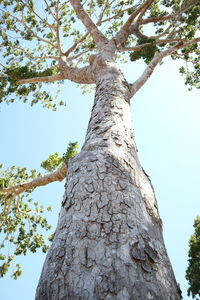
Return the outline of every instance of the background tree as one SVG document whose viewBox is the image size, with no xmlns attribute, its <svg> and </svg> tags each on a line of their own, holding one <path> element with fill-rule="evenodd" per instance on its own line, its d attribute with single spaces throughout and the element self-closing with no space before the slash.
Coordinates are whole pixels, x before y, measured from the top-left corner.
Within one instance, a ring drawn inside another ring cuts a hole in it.
<svg viewBox="0 0 200 300">
<path fill-rule="evenodd" d="M 147 68 L 143 76 L 136 82 L 134 86 L 130 86 L 132 93 L 141 87 L 150 75 L 155 67 L 157 63 L 159 63 L 164 56 L 175 52 L 175 57 L 180 57 L 185 58 L 189 54 L 186 55 L 182 53 L 176 53 L 176 50 L 181 49 L 193 44 L 196 45 L 193 49 L 188 49 L 187 52 L 193 53 L 194 57 L 188 60 L 192 60 L 192 64 L 196 65 L 193 74 L 187 73 L 187 79 L 190 78 L 190 83 L 198 85 L 197 77 L 196 77 L 198 69 L 198 63 L 196 53 L 198 56 L 198 49 L 196 43 L 198 40 L 198 38 L 195 38 L 195 33 L 189 38 L 182 39 L 180 36 L 181 30 L 181 26 L 178 33 L 171 30 L 176 22 L 180 25 L 180 20 L 179 19 L 175 22 L 176 16 L 172 16 L 162 17 L 162 20 L 168 21 L 173 19 L 173 23 L 169 25 L 170 28 L 162 35 L 164 36 L 169 33 L 174 34 L 173 39 L 160 40 L 160 36 L 154 43 L 154 37 L 150 36 L 150 37 L 141 36 L 141 33 L 138 38 L 139 33 L 138 32 L 139 29 L 134 27 L 137 25 L 141 25 L 140 22 L 142 17 L 144 13 L 147 13 L 147 18 L 150 11 L 150 17 L 146 20 L 144 24 L 161 21 L 160 16 L 155 20 L 150 19 L 152 14 L 151 9 L 148 11 L 148 7 L 144 8 L 141 3 L 141 7 L 134 7 L 135 11 L 131 12 L 127 10 L 130 15 L 129 21 L 135 18 L 136 20 L 133 27 L 130 21 L 128 26 L 127 23 L 125 23 L 128 29 L 131 26 L 132 31 L 128 34 L 134 34 L 137 38 L 136 44 L 139 44 L 132 48 L 128 47 L 119 49 L 116 49 L 122 51 L 129 50 L 127 51 L 135 50 L 135 51 L 143 49 L 140 53 L 142 55 L 131 54 L 131 60 L 135 60 L 138 58 L 143 57 L 148 64 L 153 57 L 153 59 Z M 64 79 L 63 74 L 59 74 L 55 75 L 51 72 L 57 72 L 57 66 L 52 68 L 47 68 L 45 71 L 33 73 L 34 68 L 31 65 L 31 70 L 26 66 L 21 68 L 15 65 L 14 64 L 14 68 L 11 62 L 12 66 L 10 70 L 7 66 L 4 77 L 2 74 L 3 80 L 3 85 L 5 92 L 2 96 L 6 96 L 14 91 L 21 93 L 20 95 L 26 102 L 27 93 L 35 91 L 35 86 L 31 85 L 35 82 L 39 81 L 46 81 L 58 79 Z M 70 79 L 83 83 L 87 80 L 90 81 L 86 83 L 90 83 L 94 82 L 92 76 L 92 67 L 94 66 L 94 62 L 97 63 L 95 56 L 90 56 L 90 64 L 87 69 L 85 68 L 78 71 L 79 69 L 63 66 L 62 60 L 61 63 L 61 69 L 63 72 L 62 68 L 65 68 L 65 76 Z M 94 26 L 94 23 L 88 23 L 88 19 L 86 14 L 84 14 L 84 11 L 76 7 L 82 15 L 82 19 L 86 20 L 86 26 L 92 27 L 97 34 L 96 37 L 96 41 L 97 45 L 105 42 L 105 38 L 98 32 Z M 20 90 L 15 83 L 17 82 L 16 78 L 21 80 L 17 83 L 22 83 L 31 82 L 30 89 Z M 45 105 L 51 106 L 51 102 L 46 93 L 40 91 L 41 95 L 46 96 L 42 98 Z M 188 24 L 189 20 L 186 20 L 186 27 L 183 27 L 184 33 L 188 30 L 191 31 L 191 27 L 194 31 L 195 25 L 199 26 L 197 22 L 193 27 L 191 24 Z M 196 12 L 198 8 L 197 6 L 195 7 L 194 3 L 190 3 L 190 5 L 193 5 L 193 22 L 194 20 L 194 12 Z M 89 45 L 87 50 L 92 49 L 95 53 L 96 49 L 93 46 Z M 161 50 L 156 46 L 161 44 L 163 48 L 163 52 L 158 52 Z M 22 14 L 21 24 L 24 25 L 24 18 L 24 14 Z M 181 9 L 178 13 L 178 15 L 186 12 Z M 23 79 L 32 77 L 37 75 L 36 79 Z M 120 31 L 118 35 L 120 43 L 122 41 L 120 35 Z M 21 15 L 22 8 L 17 8 L 16 11 L 19 10 Z M 23 31 L 15 28 L 15 30 L 19 30 L 23 37 Z M 53 47 L 52 42 L 48 42 L 47 44 Z M 82 55 L 87 52 L 83 51 L 79 57 L 83 57 Z M 44 42 L 38 35 L 36 38 Z M 38 97 L 39 95 L 38 93 L 34 93 L 34 96 Z M 44 75 L 49 75 L 51 74 L 51 77 L 44 77 Z M 59 38 L 58 31 L 56 34 L 58 43 L 58 36 Z M 149 50 L 145 52 L 147 45 L 149 48 Z M 120 3 L 120 5 L 127 4 L 131 4 L 129 3 Z M 103 8 L 104 13 L 105 12 L 106 4 Z M 112 37 L 113 32 L 108 31 Z M 184 23 L 181 18 L 181 24 L 182 26 Z M 26 54 L 30 56 L 29 58 L 33 59 L 33 57 L 26 53 Z M 119 17 L 115 15 L 113 18 L 114 19 Z M 166 47 L 169 42 L 170 48 Z M 12 46 L 14 45 L 10 45 L 10 48 L 16 48 Z M 76 72 L 79 72 L 80 77 L 78 76 Z M 147 7 L 151 3 L 146 3 Z M 54 10 L 59 10 L 58 6 Z M 82 59 L 80 62 L 81 63 L 85 62 Z M 12 90 L 11 86 L 14 86 L 14 90 Z M 2 190 L 4 193 L 9 191 Z M 182 69 L 181 72 L 187 72 Z M 83 74 L 88 76 L 83 77 L 82 73 Z M 8 81 L 7 85 L 5 84 L 6 80 Z M 8 41 L 6 41 L 5 46 L 7 45 Z M 187 14 L 190 7 L 188 9 L 188 11 L 186 7 Z M 120 14 L 120 16 L 120 22 L 122 19 Z M 14 77 L 14 84 L 12 81 Z M 51 6 L 54 7 L 55 3 Z M 142 12 L 142 6 L 144 10 Z M 161 13 L 158 10 L 157 13 Z M 58 29 L 58 23 L 56 28 Z M 116 38 L 114 41 L 118 41 Z M 64 58 L 61 56 L 61 60 Z M 88 70 L 91 73 L 88 74 Z M 103 1 L 101 4 L 104 5 Z M 174 9 L 177 10 L 176 6 Z M 92 2 L 90 2 L 92 7 Z M 179 37 L 176 37 L 176 33 L 177 35 Z M 12 57 L 10 61 L 12 62 Z M 6 97 L 7 101 L 9 101 L 8 99 Z M 116 46 L 122 47 L 119 45 Z M 6 17 L 4 14 L 4 18 Z M 30 27 L 26 27 L 26 29 Z M 65 56 L 67 56 L 65 52 Z M 154 57 L 154 53 L 156 53 L 155 55 Z M 11 99 L 10 101 L 14 101 Z M 166 24 L 163 25 L 167 26 Z M 123 37 L 124 39 L 124 32 Z M 10 17 L 10 15 L 7 16 Z M 62 53 L 63 56 L 63 50 Z M 52 59 L 52 57 L 49 58 Z M 26 9 L 27 5 L 25 8 Z M 58 22 L 58 17 L 57 20 Z M 111 27 L 114 28 L 116 27 Z M 38 32 L 38 27 L 37 30 Z M 94 36 L 93 37 L 95 40 Z"/>
<path fill-rule="evenodd" d="M 200 282 L 199 278 L 200 266 L 200 217 L 197 217 L 194 222 L 194 228 L 195 230 L 193 235 L 191 236 L 189 244 L 189 262 L 188 267 L 186 273 L 186 279 L 188 280 L 189 284 L 188 295 L 192 295 L 193 298 L 198 299 L 199 299 L 200 293 Z"/>
</svg>

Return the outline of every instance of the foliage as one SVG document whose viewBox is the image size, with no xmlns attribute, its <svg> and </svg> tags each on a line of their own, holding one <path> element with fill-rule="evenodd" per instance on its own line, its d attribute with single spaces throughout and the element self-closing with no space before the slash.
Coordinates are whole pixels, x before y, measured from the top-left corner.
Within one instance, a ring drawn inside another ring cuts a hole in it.
<svg viewBox="0 0 200 300">
<path fill-rule="evenodd" d="M 18 80 L 36 77 L 42 77 L 54 75 L 59 73 L 59 58 L 61 54 L 66 55 L 66 59 L 69 66 L 73 65 L 73 61 L 81 66 L 88 63 L 88 59 L 91 54 L 95 54 L 98 50 L 92 38 L 89 34 L 85 36 L 85 29 L 79 21 L 74 15 L 74 10 L 68 1 L 57 1 L 51 0 L 47 1 L 21 0 L 0 0 L 0 27 L 1 62 L 0 79 L 0 102 L 13 103 L 16 98 L 26 102 L 30 100 L 31 105 L 41 102 L 43 106 L 55 110 L 58 105 L 64 105 L 63 101 L 55 102 L 50 93 L 49 84 L 45 83 L 34 83 L 18 85 Z M 139 33 L 130 35 L 126 45 L 132 46 L 136 46 L 148 43 L 148 45 L 143 47 L 139 50 L 129 52 L 130 60 L 134 61 L 142 58 L 148 65 L 157 50 L 165 50 L 176 42 L 165 42 L 169 40 L 185 39 L 190 40 L 196 36 L 200 28 L 199 14 L 200 8 L 199 2 L 195 0 L 155 0 L 145 14 L 145 19 L 155 18 L 159 17 L 160 21 L 141 23 L 138 28 Z M 122 25 L 125 19 L 132 14 L 137 7 L 138 3 L 132 0 L 115 1 L 99 0 L 92 0 L 88 1 L 81 1 L 89 16 L 91 16 L 98 26 L 101 31 L 110 39 L 115 35 Z M 199 48 L 195 45 L 173 54 L 173 59 L 181 59 L 187 62 L 187 66 L 182 73 L 186 78 L 186 84 L 199 88 L 200 84 L 199 80 Z M 175 14 L 182 8 L 182 13 L 169 20 L 161 18 Z M 117 54 L 120 59 L 127 57 L 124 52 L 120 52 Z M 70 45 L 74 45 L 77 43 L 72 52 L 68 52 Z M 164 43 L 157 42 L 163 39 Z M 58 81 L 57 84 L 63 83 Z"/>
<path fill-rule="evenodd" d="M 0 276 L 2 277 L 6 274 L 10 267 L 13 267 L 12 277 L 15 279 L 22 273 L 21 266 L 13 263 L 14 257 L 21 254 L 26 255 L 28 251 L 36 252 L 40 247 L 44 253 L 48 250 L 48 245 L 45 240 L 43 234 L 39 233 L 42 229 L 48 230 L 52 227 L 48 223 L 47 219 L 42 214 L 47 210 L 51 210 L 51 206 L 46 209 L 37 202 L 33 202 L 30 195 L 33 190 L 27 190 L 23 195 L 17 195 L 7 194 L 0 192 L 0 231 L 1 235 L 0 248 L 0 259 L 2 263 L 0 266 Z M 3 171 L 3 165 L 0 165 L 0 188 L 7 188 L 11 186 L 23 183 L 23 182 L 32 180 L 41 176 L 35 169 L 28 172 L 26 168 L 24 168 L 13 166 Z"/>
<path fill-rule="evenodd" d="M 52 229 L 47 220 L 43 215 L 47 211 L 52 211 L 50 206 L 46 208 L 37 202 L 34 202 L 30 196 L 34 189 L 26 190 L 23 194 L 11 193 L 0 192 L 0 231 L 1 235 L 0 248 L 0 259 L 2 263 L 0 266 L 0 277 L 2 277 L 9 271 L 10 267 L 13 267 L 12 277 L 15 279 L 22 274 L 21 265 L 12 263 L 15 257 L 22 254 L 26 255 L 28 251 L 35 253 L 40 248 L 44 253 L 49 249 L 49 244 L 53 239 L 53 235 L 48 236 L 49 243 L 45 239 L 44 234 L 42 234 L 41 228 L 46 231 Z M 28 172 L 26 168 L 13 166 L 4 170 L 2 163 L 0 166 L 0 189 L 3 189 L 18 185 L 41 177 L 43 175 L 35 170 L 35 169 Z M 63 162 L 67 163 L 70 158 L 74 157 L 77 153 L 78 143 L 76 142 L 69 143 L 65 154 L 61 156 L 56 152 L 48 157 L 48 159 L 43 161 L 40 166 L 46 170 L 46 171 L 51 172 L 57 169 Z"/>
<path fill-rule="evenodd" d="M 200 218 L 199 216 L 195 219 L 194 224 L 194 230 L 195 228 L 194 234 L 190 237 L 189 246 L 189 262 L 188 267 L 186 273 L 186 279 L 187 279 L 189 283 L 188 296 L 192 295 L 192 297 L 198 300 L 200 296 Z"/>
<path fill-rule="evenodd" d="M 47 69 L 43 71 L 36 71 L 36 68 L 30 67 L 29 64 L 22 66 L 15 64 L 7 67 L 2 76 L 0 82 L 0 104 L 5 98 L 7 103 L 11 103 L 14 102 L 14 97 L 16 96 L 20 99 L 22 99 L 24 103 L 28 101 L 28 97 L 32 92 L 33 99 L 31 102 L 31 107 L 40 101 L 44 107 L 51 109 L 56 110 L 56 104 L 53 100 L 53 97 L 49 95 L 46 91 L 39 90 L 38 87 L 41 88 L 41 84 L 35 84 L 33 83 L 28 86 L 24 85 L 22 86 L 18 84 L 18 80 L 22 79 L 26 79 L 36 77 L 50 76 L 58 73 L 58 68 L 52 67 Z M 64 105 L 64 102 L 61 101 L 57 104 Z"/>
<path fill-rule="evenodd" d="M 43 168 L 47 171 L 49 172 L 53 171 L 58 167 L 60 166 L 63 161 L 63 157 L 60 156 L 58 152 L 55 152 L 55 153 L 49 156 L 47 160 L 42 161 L 41 166 Z"/>
<path fill-rule="evenodd" d="M 74 157 L 78 152 L 77 150 L 78 148 L 78 142 L 70 142 L 68 145 L 66 152 L 66 153 L 63 154 L 63 159 L 65 163 L 67 163 L 69 159 Z"/>
<path fill-rule="evenodd" d="M 46 171 L 51 172 L 55 170 L 64 162 L 67 164 L 68 160 L 73 157 L 78 153 L 77 148 L 78 150 L 78 143 L 76 142 L 70 142 L 68 145 L 66 152 L 61 157 L 58 152 L 56 152 L 53 154 L 49 156 L 47 160 L 42 161 L 41 166 L 41 167 L 45 169 Z"/>
<path fill-rule="evenodd" d="M 149 64 L 157 51 L 159 51 L 158 45 L 154 44 L 154 39 L 145 38 L 141 38 L 139 39 L 138 40 L 136 46 L 138 45 L 149 44 L 151 45 L 149 45 L 144 47 L 139 51 L 132 52 L 130 55 L 130 59 L 131 61 L 135 61 L 142 58 L 143 59 L 145 63 Z"/>
</svg>

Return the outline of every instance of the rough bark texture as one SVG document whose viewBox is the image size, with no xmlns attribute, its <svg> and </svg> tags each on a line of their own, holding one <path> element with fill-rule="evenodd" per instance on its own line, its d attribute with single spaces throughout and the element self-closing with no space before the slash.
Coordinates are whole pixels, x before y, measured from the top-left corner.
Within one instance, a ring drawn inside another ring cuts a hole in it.
<svg viewBox="0 0 200 300">
<path fill-rule="evenodd" d="M 66 184 L 66 189 L 53 244 L 48 253 L 41 276 L 36 295 L 36 300 L 79 300 L 116 299 L 145 300 L 149 299 L 160 300 L 181 300 L 180 292 L 175 280 L 171 265 L 167 255 L 162 236 L 162 223 L 158 213 L 154 192 L 149 179 L 141 167 L 137 157 L 137 152 L 132 131 L 130 105 L 130 89 L 122 74 L 114 64 L 110 64 L 110 67 L 101 68 L 96 74 L 96 91 L 95 100 L 85 142 L 80 153 L 71 160 L 68 167 L 68 178 Z"/>
</svg>

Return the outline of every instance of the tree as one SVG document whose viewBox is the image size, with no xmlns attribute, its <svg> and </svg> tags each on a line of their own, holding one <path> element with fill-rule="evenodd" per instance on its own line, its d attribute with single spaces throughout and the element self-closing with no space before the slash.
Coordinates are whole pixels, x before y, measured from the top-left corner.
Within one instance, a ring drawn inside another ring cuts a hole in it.
<svg viewBox="0 0 200 300">
<path fill-rule="evenodd" d="M 190 237 L 189 246 L 189 262 L 188 267 L 186 273 L 186 279 L 188 280 L 189 284 L 188 295 L 192 295 L 192 297 L 198 299 L 198 296 L 200 296 L 200 282 L 199 278 L 200 264 L 200 217 L 197 217 L 194 222 L 194 226 L 195 230 L 194 234 Z"/>
<path fill-rule="evenodd" d="M 29 211 L 19 195 L 26 190 L 48 181 L 64 179 L 67 169 L 67 178 L 66 191 L 53 244 L 48 254 L 38 288 L 36 299 L 75 299 L 79 297 L 90 299 L 117 299 L 133 297 L 137 299 L 180 299 L 181 295 L 177 285 L 166 253 L 162 236 L 162 227 L 153 190 L 149 179 L 141 167 L 137 157 L 137 151 L 131 130 L 130 113 L 130 98 L 141 88 L 164 57 L 170 55 L 175 59 L 179 58 L 187 61 L 187 69 L 181 68 L 181 72 L 186 75 L 186 84 L 199 86 L 198 44 L 199 38 L 195 35 L 198 28 L 198 2 L 165 2 L 145 1 L 134 5 L 133 1 L 71 1 L 67 3 L 44 1 L 46 17 L 40 5 L 22 1 L 14 2 L 4 2 L 2 25 L 2 45 L 5 49 L 4 56 L 5 62 L 2 66 L 1 87 L 2 101 L 13 102 L 12 94 L 15 93 L 26 102 L 30 93 L 33 97 L 32 105 L 41 100 L 44 106 L 56 108 L 46 90 L 41 90 L 41 82 L 51 82 L 68 79 L 81 84 L 96 84 L 95 101 L 84 145 L 80 153 L 67 162 L 55 155 L 52 158 L 64 163 L 61 168 L 44 178 L 38 175 L 38 179 L 27 185 L 22 183 L 20 179 L 27 179 L 36 176 L 24 174 L 25 170 L 18 170 L 14 175 L 15 179 L 20 180 L 17 185 L 13 185 L 13 168 L 6 177 L 2 177 L 2 203 L 4 208 L 3 219 L 7 236 L 12 243 L 11 233 L 21 226 L 18 242 L 22 252 L 24 248 L 34 249 L 44 245 L 42 238 L 33 232 L 26 236 L 20 219 L 25 217 Z M 131 53 L 127 56 L 133 61 L 143 58 L 147 64 L 145 71 L 133 84 L 127 83 L 116 62 L 115 54 L 120 60 L 125 52 Z M 88 32 L 82 34 L 76 29 L 82 26 L 74 17 L 74 10 Z M 11 229 L 9 220 L 15 214 L 17 221 Z M 26 39 L 28 47 L 23 48 L 18 37 Z M 74 44 L 66 50 L 67 36 L 69 43 L 74 36 Z M 48 228 L 46 221 L 40 218 L 38 223 Z M 74 67 L 73 60 L 80 64 L 80 68 Z M 29 219 L 34 225 L 39 220 Z M 149 37 L 142 31 L 150 31 Z M 103 27 L 109 21 L 108 28 Z M 48 60 L 52 60 L 52 64 L 47 64 Z M 17 202 L 12 201 L 18 196 Z M 150 25 L 155 25 L 155 30 Z"/>
</svg>

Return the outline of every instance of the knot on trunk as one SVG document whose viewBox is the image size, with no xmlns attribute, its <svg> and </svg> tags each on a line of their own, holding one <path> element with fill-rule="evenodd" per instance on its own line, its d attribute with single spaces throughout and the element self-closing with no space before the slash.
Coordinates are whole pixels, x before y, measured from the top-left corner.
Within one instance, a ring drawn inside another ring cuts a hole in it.
<svg viewBox="0 0 200 300">
<path fill-rule="evenodd" d="M 130 248 L 130 255 L 133 260 L 139 262 L 143 271 L 149 273 L 151 273 L 153 270 L 153 263 L 154 265 L 157 261 L 158 263 L 158 253 L 156 249 L 155 250 L 151 244 L 146 241 L 143 243 L 139 243 L 141 242 L 137 241 L 133 243 Z"/>
</svg>

